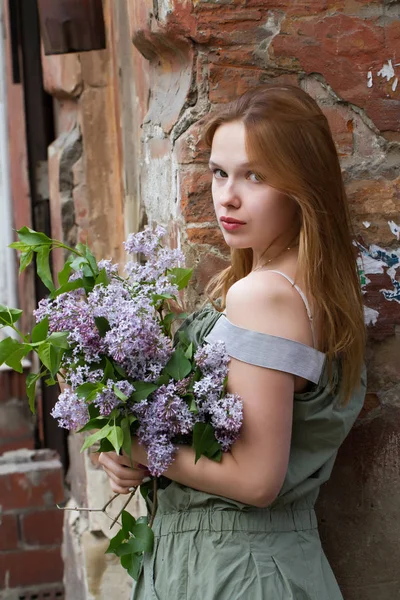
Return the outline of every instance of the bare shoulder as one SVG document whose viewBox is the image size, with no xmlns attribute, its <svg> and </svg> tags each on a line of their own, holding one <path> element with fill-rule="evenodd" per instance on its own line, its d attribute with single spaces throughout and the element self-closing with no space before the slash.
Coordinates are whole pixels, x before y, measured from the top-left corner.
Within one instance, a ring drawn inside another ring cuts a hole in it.
<svg viewBox="0 0 400 600">
<path fill-rule="evenodd" d="M 309 321 L 303 300 L 295 288 L 281 275 L 268 271 L 260 271 L 251 273 L 234 284 L 228 291 L 226 302 L 226 314 L 228 319 L 237 326 L 256 331 L 295 340 L 308 345 L 312 345 L 312 335 Z"/>
</svg>

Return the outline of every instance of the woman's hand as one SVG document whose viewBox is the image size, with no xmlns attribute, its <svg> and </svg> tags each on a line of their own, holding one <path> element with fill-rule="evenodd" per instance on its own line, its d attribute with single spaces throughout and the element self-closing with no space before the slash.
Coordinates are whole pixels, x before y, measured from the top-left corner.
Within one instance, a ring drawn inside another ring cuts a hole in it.
<svg viewBox="0 0 400 600">
<path fill-rule="evenodd" d="M 114 493 L 127 494 L 131 492 L 133 488 L 139 486 L 145 478 L 149 476 L 149 472 L 146 467 L 136 462 L 131 463 L 130 457 L 123 455 L 119 455 L 115 452 L 102 452 L 99 456 L 99 462 L 102 466 L 110 480 L 110 486 Z"/>
</svg>

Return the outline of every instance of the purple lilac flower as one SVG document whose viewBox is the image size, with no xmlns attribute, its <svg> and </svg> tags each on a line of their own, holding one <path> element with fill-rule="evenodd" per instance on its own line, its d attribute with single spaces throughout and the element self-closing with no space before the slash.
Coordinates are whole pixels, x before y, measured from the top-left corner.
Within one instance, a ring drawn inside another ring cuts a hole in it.
<svg viewBox="0 0 400 600">
<path fill-rule="evenodd" d="M 109 379 L 106 384 L 106 388 L 95 397 L 94 404 L 99 408 L 100 416 L 109 416 L 114 408 L 116 408 L 124 404 L 114 392 L 114 385 L 125 395 L 128 397 L 132 394 L 135 389 L 134 386 L 127 381 L 120 381 L 115 383 L 113 380 Z"/>
<path fill-rule="evenodd" d="M 161 386 L 152 396 L 152 401 L 146 400 L 133 406 L 131 411 L 140 419 L 140 425 L 137 431 L 139 442 L 145 446 L 148 456 L 148 469 L 154 475 L 160 475 L 172 463 L 174 451 L 172 440 L 175 436 L 188 434 L 192 431 L 195 420 L 194 415 L 190 412 L 186 403 L 176 392 L 176 385 L 173 381 L 168 384 Z"/>
<path fill-rule="evenodd" d="M 110 279 L 115 276 L 118 275 L 118 271 L 119 265 L 116 263 L 111 263 L 113 262 L 109 259 L 104 259 L 99 261 L 98 262 L 98 266 L 99 270 L 105 269 L 108 278 L 110 278 Z"/>
<path fill-rule="evenodd" d="M 166 235 L 166 231 L 162 226 L 157 226 L 154 232 L 150 227 L 146 227 L 144 230 L 134 234 L 130 234 L 126 242 L 124 242 L 124 247 L 129 254 L 141 253 L 148 257 L 152 256 L 156 250 L 160 245 L 161 239 Z"/>
<path fill-rule="evenodd" d="M 73 355 L 76 357 L 82 356 L 86 362 L 100 362 L 100 353 L 104 352 L 104 344 L 97 329 L 91 309 L 88 303 L 83 299 L 78 289 L 67 293 L 61 294 L 52 300 L 47 299 L 39 302 L 39 308 L 34 312 L 37 323 L 47 316 L 49 320 L 49 333 L 63 331 L 69 332 L 68 341 L 73 346 Z"/>
<path fill-rule="evenodd" d="M 96 383 L 101 381 L 104 374 L 102 370 L 100 369 L 91 370 L 88 364 L 77 366 L 70 363 L 69 367 L 65 374 L 65 382 L 69 385 L 74 389 L 83 384 L 88 382 L 92 383 Z"/>
<path fill-rule="evenodd" d="M 161 435 L 152 440 L 146 448 L 148 459 L 148 469 L 153 476 L 157 477 L 163 474 L 174 460 L 174 455 L 176 450 L 174 446 L 170 441 L 167 435 Z"/>
<path fill-rule="evenodd" d="M 213 378 L 218 379 L 223 382 L 228 373 L 228 364 L 230 359 L 226 351 L 225 343 L 222 341 L 218 341 L 213 343 L 201 346 L 195 353 L 194 360 L 204 374 L 213 376 Z"/>
<path fill-rule="evenodd" d="M 60 395 L 51 413 L 51 415 L 59 421 L 59 426 L 71 430 L 77 429 L 85 425 L 89 419 L 89 414 L 87 405 L 84 400 L 79 399 L 77 395 L 70 389 L 65 389 Z"/>
</svg>

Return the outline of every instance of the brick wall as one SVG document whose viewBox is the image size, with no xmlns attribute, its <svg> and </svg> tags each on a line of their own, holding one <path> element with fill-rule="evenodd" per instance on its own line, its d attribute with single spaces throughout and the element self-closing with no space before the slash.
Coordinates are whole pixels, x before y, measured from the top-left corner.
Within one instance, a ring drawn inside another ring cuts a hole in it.
<svg viewBox="0 0 400 600">
<path fill-rule="evenodd" d="M 61 556 L 61 549 L 63 512 L 55 506 L 64 500 L 63 470 L 60 462 L 54 452 L 47 450 L 33 450 L 22 449 L 4 453 L 0 458 L 0 596 L 5 599 L 38 597 L 42 594 L 63 598 L 63 562 Z"/>
<path fill-rule="evenodd" d="M 193 286 L 187 297 L 189 311 L 202 301 L 204 288 L 211 275 L 225 266 L 228 254 L 211 208 L 210 179 L 199 137 L 202 120 L 209 112 L 254 85 L 270 81 L 287 82 L 301 86 L 315 98 L 329 119 L 340 157 L 349 196 L 356 238 L 363 247 L 365 274 L 364 296 L 370 336 L 368 351 L 369 391 L 362 416 L 340 453 L 332 479 L 323 490 L 318 508 L 321 530 L 326 549 L 347 600 L 392 600 L 399 592 L 400 531 L 397 516 L 400 491 L 399 456 L 400 315 L 399 310 L 399 211 L 400 35 L 398 2 L 353 1 L 227 0 L 222 1 L 150 0 L 103 0 L 107 31 L 107 49 L 101 52 L 43 58 L 45 86 L 55 99 L 58 137 L 50 149 L 50 177 L 53 231 L 85 241 L 87 234 L 98 256 L 121 259 L 119 249 L 127 231 L 131 231 L 147 220 L 167 225 L 172 245 L 181 245 L 194 272 Z M 106 525 L 91 517 L 68 515 L 65 532 L 68 577 L 70 598 L 103 597 L 118 569 L 105 564 L 99 548 L 106 543 Z M 80 440 L 71 436 L 71 478 L 74 498 L 96 508 L 107 495 L 107 482 L 88 456 L 77 453 Z M 78 132 L 82 137 L 82 157 L 79 151 Z"/>
</svg>

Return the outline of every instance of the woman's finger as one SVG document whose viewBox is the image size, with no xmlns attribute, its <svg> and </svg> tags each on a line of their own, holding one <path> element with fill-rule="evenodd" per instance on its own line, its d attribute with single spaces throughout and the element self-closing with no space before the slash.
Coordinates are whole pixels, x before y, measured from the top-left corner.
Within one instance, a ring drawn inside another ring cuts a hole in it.
<svg viewBox="0 0 400 600">
<path fill-rule="evenodd" d="M 116 485 L 124 489 L 128 489 L 132 487 L 136 487 L 142 483 L 145 476 L 139 475 L 141 476 L 135 477 L 133 474 L 130 478 L 122 479 L 112 471 L 104 467 L 104 471 L 105 471 L 109 479 Z"/>
</svg>

